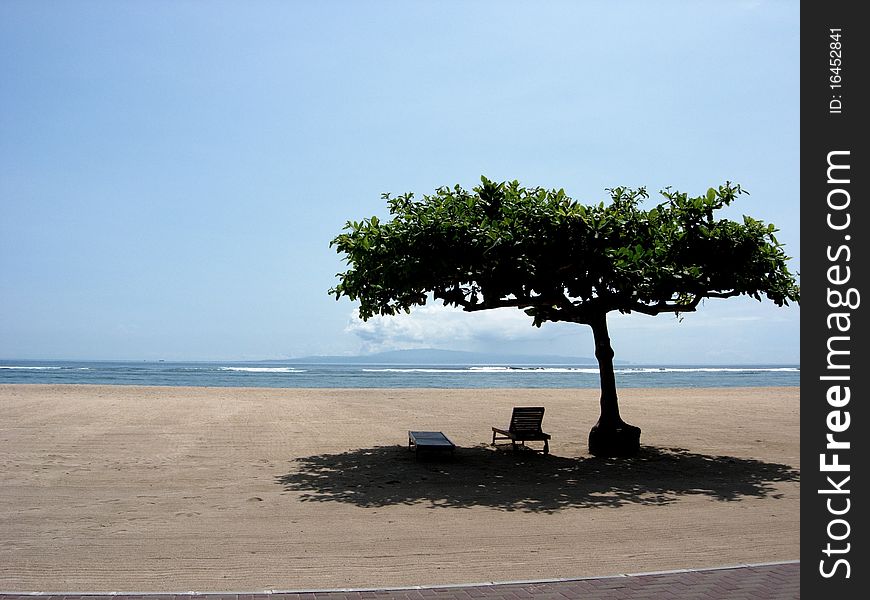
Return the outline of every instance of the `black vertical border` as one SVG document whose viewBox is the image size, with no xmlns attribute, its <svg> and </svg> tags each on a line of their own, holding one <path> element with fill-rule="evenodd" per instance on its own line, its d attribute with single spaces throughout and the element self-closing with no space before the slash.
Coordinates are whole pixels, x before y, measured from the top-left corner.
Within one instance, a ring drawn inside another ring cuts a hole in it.
<svg viewBox="0 0 870 600">
<path fill-rule="evenodd" d="M 870 109 L 866 82 L 870 69 L 867 57 L 870 23 L 857 15 L 861 2 L 829 1 L 801 2 L 800 48 L 801 78 L 801 184 L 801 421 L 801 595 L 806 598 L 847 599 L 865 597 L 869 588 L 866 520 L 868 496 L 858 491 L 868 487 L 865 455 L 870 454 L 867 422 L 868 336 L 866 313 L 869 305 L 867 239 L 870 235 L 869 187 L 870 165 L 867 160 L 868 116 Z M 849 428 L 834 435 L 837 441 L 849 441 L 849 450 L 826 450 L 829 413 L 842 411 L 833 417 L 834 427 L 843 427 L 844 411 L 849 413 Z M 831 307 L 828 297 L 829 289 L 844 292 L 853 287 L 861 297 L 856 307 Z M 850 401 L 839 408 L 829 405 L 827 394 L 833 384 L 850 387 Z M 832 171 L 833 179 L 849 179 L 849 183 L 828 183 L 828 154 L 839 151 L 835 162 L 849 165 L 848 176 L 844 169 Z M 820 456 L 825 453 L 829 464 L 835 452 L 841 464 L 849 464 L 849 472 L 822 471 Z M 835 341 L 832 347 L 850 352 L 836 355 L 836 363 L 849 368 L 831 369 L 828 364 L 830 337 L 849 337 Z M 828 315 L 849 312 L 849 317 L 838 322 L 840 326 L 850 324 L 847 332 L 839 331 Z M 834 191 L 833 204 L 847 207 L 833 210 L 828 206 L 828 194 L 835 189 L 845 189 L 848 195 Z M 837 231 L 828 224 L 828 213 L 836 226 L 843 226 L 847 212 L 850 226 Z M 848 381 L 822 380 L 829 375 L 848 376 Z M 849 281 L 834 285 L 828 278 L 844 279 L 848 269 Z M 828 493 L 835 488 L 827 477 L 847 493 Z M 842 88 L 833 87 L 835 75 L 840 75 Z M 834 516 L 826 503 L 830 498 L 832 510 L 848 512 Z M 848 576 L 845 563 L 835 564 L 839 558 L 849 562 Z M 840 41 L 840 56 L 832 52 Z M 830 35 L 840 29 L 839 41 Z M 829 542 L 834 552 L 826 553 Z"/>
</svg>

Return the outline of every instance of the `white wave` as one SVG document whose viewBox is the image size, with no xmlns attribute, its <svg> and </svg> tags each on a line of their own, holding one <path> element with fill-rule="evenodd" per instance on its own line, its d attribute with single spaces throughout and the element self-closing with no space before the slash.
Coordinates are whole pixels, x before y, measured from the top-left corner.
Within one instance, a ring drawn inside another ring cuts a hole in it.
<svg viewBox="0 0 870 600">
<path fill-rule="evenodd" d="M 0 365 L 0 369 L 19 370 L 58 370 L 63 369 L 63 367 L 57 366 L 4 366 Z"/>
<path fill-rule="evenodd" d="M 255 373 L 303 373 L 308 371 L 304 369 L 298 369 L 287 367 L 218 367 L 220 371 L 248 372 Z"/>
<path fill-rule="evenodd" d="M 529 366 L 519 367 L 494 366 L 479 366 L 448 368 L 432 368 L 418 367 L 362 368 L 364 372 L 423 373 L 477 374 L 484 373 L 573 373 L 598 375 L 600 370 L 596 367 L 541 367 Z M 800 367 L 628 367 L 617 367 L 614 372 L 620 375 L 656 374 L 677 373 L 756 373 L 787 372 L 800 373 Z"/>
<path fill-rule="evenodd" d="M 423 368 L 419 367 L 409 368 L 363 368 L 362 371 L 367 372 L 423 373 L 444 373 L 459 374 L 466 373 L 470 374 L 503 373 L 598 373 L 598 369 L 577 368 L 565 367 L 518 367 L 496 366 L 471 366 L 473 367 L 453 368 Z"/>
<path fill-rule="evenodd" d="M 457 373 L 468 372 L 464 369 L 447 369 L 425 368 L 364 368 L 360 371 L 367 372 L 384 372 L 407 373 Z"/>
<path fill-rule="evenodd" d="M 721 373 L 748 373 L 771 372 L 800 372 L 800 368 L 796 367 L 776 367 L 774 368 L 754 367 L 650 367 L 645 367 L 641 368 L 619 368 L 614 371 L 618 374 L 639 374 L 662 373 L 689 373 L 698 372 Z"/>
<path fill-rule="evenodd" d="M 481 372 L 494 372 L 498 373 L 502 372 L 511 373 L 589 373 L 597 374 L 599 369 L 595 368 L 561 367 L 542 367 L 530 366 L 516 367 L 494 366 L 486 366 L 484 367 L 470 367 L 470 371 Z"/>
</svg>

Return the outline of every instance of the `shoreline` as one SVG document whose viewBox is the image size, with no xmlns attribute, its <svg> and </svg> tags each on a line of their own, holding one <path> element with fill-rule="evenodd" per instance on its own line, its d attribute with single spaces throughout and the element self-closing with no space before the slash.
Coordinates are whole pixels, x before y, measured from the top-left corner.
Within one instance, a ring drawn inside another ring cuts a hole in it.
<svg viewBox="0 0 870 600">
<path fill-rule="evenodd" d="M 624 419 L 643 428 L 641 455 L 628 461 L 597 460 L 586 453 L 585 437 L 597 417 L 597 389 L 229 388 L 4 384 L 0 386 L 0 459 L 5 473 L 0 502 L 0 588 L 24 591 L 83 590 L 124 591 L 372 588 L 503 580 L 565 578 L 791 560 L 799 558 L 799 388 L 622 388 L 619 395 Z M 545 405 L 544 431 L 551 433 L 550 456 L 490 448 L 490 426 L 506 426 L 512 405 Z M 408 429 L 443 430 L 458 447 L 455 461 L 416 462 L 406 448 Z"/>
</svg>

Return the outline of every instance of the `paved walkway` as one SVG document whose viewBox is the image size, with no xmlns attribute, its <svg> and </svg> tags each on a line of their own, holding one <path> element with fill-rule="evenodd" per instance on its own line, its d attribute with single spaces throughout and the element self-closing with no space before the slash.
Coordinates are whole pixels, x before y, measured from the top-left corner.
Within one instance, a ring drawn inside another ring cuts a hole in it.
<svg viewBox="0 0 870 600">
<path fill-rule="evenodd" d="M 719 600 L 791 600 L 799 598 L 800 563 L 796 561 L 713 569 L 661 572 L 598 578 L 435 587 L 368 590 L 335 590 L 247 593 L 134 593 L 126 594 L 72 593 L 0 594 L 0 600 L 188 600 L 195 597 L 204 600 L 356 600 L 373 599 L 418 600 L 519 600 L 524 599 L 557 600 L 572 599 L 595 600 L 663 600 L 682 599 Z"/>
</svg>

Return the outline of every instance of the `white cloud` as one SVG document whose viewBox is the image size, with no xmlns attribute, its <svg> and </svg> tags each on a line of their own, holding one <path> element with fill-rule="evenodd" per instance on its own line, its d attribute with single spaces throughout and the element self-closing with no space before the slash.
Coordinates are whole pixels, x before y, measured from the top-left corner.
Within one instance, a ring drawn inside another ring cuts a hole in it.
<svg viewBox="0 0 870 600">
<path fill-rule="evenodd" d="M 707 301 L 697 312 L 685 314 L 682 321 L 670 313 L 654 317 L 640 314 L 622 315 L 613 311 L 608 318 L 610 334 L 617 359 L 640 363 L 668 364 L 778 363 L 799 362 L 799 307 L 779 308 L 768 302 L 758 302 L 751 299 L 737 298 L 727 300 Z M 360 341 L 362 353 L 415 348 L 435 348 L 511 354 L 549 354 L 590 357 L 595 353 L 589 326 L 572 323 L 545 323 L 540 329 L 532 326 L 532 319 L 518 309 L 498 309 L 469 313 L 457 308 L 432 303 L 413 309 L 411 313 L 388 317 L 374 317 L 363 323 L 354 310 L 345 329 Z"/>
<path fill-rule="evenodd" d="M 358 311 L 354 311 L 345 330 L 362 340 L 362 349 L 365 353 L 398 349 L 421 348 L 439 348 L 473 350 L 497 350 L 502 345 L 519 343 L 525 346 L 533 342 L 543 342 L 574 333 L 578 326 L 570 324 L 546 324 L 540 329 L 533 327 L 531 318 L 518 309 L 502 308 L 470 313 L 465 312 L 458 308 L 434 304 L 414 308 L 411 313 L 392 316 L 375 316 L 366 321 L 359 320 Z"/>
</svg>

